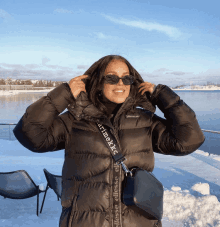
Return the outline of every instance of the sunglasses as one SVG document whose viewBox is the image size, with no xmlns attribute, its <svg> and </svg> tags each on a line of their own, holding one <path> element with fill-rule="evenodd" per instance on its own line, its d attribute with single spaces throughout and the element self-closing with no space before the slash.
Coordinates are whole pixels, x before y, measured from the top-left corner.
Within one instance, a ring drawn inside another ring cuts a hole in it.
<svg viewBox="0 0 220 227">
<path fill-rule="evenodd" d="M 133 84 L 133 83 L 135 80 L 133 76 L 132 75 L 128 75 L 120 78 L 121 77 L 119 77 L 115 75 L 108 75 L 104 76 L 104 83 L 113 84 L 117 84 L 121 78 L 122 80 L 124 84 L 125 85 L 129 85 Z"/>
</svg>

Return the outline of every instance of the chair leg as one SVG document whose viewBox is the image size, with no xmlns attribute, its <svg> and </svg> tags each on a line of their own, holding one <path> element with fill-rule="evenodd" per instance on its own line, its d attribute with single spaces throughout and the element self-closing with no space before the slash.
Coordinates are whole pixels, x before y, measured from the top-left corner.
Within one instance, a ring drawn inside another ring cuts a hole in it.
<svg viewBox="0 0 220 227">
<path fill-rule="evenodd" d="M 42 211 L 43 207 L 46 195 L 48 188 L 49 190 L 49 185 L 47 183 L 47 185 L 44 196 L 43 201 L 41 207 L 40 214 Z"/>
<path fill-rule="evenodd" d="M 37 186 L 37 217 L 38 215 L 38 211 L 39 207 L 38 209 L 39 205 L 39 186 Z"/>
</svg>

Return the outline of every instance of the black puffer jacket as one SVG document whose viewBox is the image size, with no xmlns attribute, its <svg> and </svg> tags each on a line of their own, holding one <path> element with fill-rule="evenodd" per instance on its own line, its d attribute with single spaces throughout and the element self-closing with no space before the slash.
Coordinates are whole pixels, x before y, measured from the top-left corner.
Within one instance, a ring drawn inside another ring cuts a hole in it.
<svg viewBox="0 0 220 227">
<path fill-rule="evenodd" d="M 169 155 L 181 156 L 190 154 L 202 145 L 205 139 L 197 120 L 194 111 L 185 103 L 180 98 L 176 93 L 171 90 L 168 86 L 159 84 L 153 93 L 150 100 L 153 105 L 157 105 L 164 114 L 166 119 L 161 118 L 150 111 L 142 108 L 137 108 L 137 103 L 133 98 L 129 96 L 122 105 L 116 115 L 113 123 L 89 101 L 87 93 L 81 92 L 75 100 L 67 83 L 63 83 L 48 93 L 48 94 L 29 106 L 13 131 L 15 136 L 22 145 L 31 151 L 40 153 L 65 149 L 65 159 L 62 172 L 63 183 L 62 199 L 62 213 L 60 219 L 60 227 L 112 227 L 112 216 L 113 184 L 112 177 L 113 167 L 115 163 L 98 130 L 97 122 L 109 127 L 120 142 L 119 145 L 123 154 L 127 159 L 125 162 L 128 168 L 136 166 L 146 170 L 152 172 L 154 168 L 154 152 Z M 122 222 L 118 227 L 145 227 L 162 226 L 160 222 L 148 219 L 130 209 L 121 202 L 119 212 Z M 120 177 L 119 182 L 122 182 L 124 178 L 124 173 L 120 165 Z M 66 109 L 70 110 L 60 115 L 58 115 Z M 121 188 L 119 187 L 117 192 L 121 193 Z"/>
</svg>

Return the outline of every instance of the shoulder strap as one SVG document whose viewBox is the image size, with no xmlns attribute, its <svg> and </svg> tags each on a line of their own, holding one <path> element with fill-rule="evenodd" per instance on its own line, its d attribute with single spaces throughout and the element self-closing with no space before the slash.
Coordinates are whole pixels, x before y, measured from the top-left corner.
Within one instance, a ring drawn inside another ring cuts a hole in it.
<svg viewBox="0 0 220 227">
<path fill-rule="evenodd" d="M 97 123 L 99 130 L 100 134 L 101 134 L 104 141 L 113 157 L 113 158 L 118 166 L 119 165 L 121 164 L 123 169 L 126 173 L 126 176 L 128 172 L 129 173 L 132 175 L 131 171 L 129 171 L 124 163 L 122 162 L 126 160 L 126 159 L 122 154 L 116 140 L 111 134 L 107 128 L 108 127 L 106 127 L 99 123 Z"/>
</svg>

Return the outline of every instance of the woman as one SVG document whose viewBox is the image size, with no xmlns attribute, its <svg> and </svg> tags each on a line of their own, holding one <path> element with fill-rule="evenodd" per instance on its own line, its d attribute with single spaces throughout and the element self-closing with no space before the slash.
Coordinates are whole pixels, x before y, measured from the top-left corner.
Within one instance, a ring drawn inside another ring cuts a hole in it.
<svg viewBox="0 0 220 227">
<path fill-rule="evenodd" d="M 95 62 L 83 75 L 72 79 L 69 83 L 62 84 L 28 107 L 25 113 L 15 128 L 14 133 L 19 142 L 29 150 L 40 153 L 65 149 L 65 159 L 62 172 L 62 210 L 59 227 L 145 227 L 162 226 L 161 222 L 144 216 L 134 211 L 119 201 L 118 213 L 113 208 L 114 196 L 121 196 L 121 183 L 124 178 L 124 173 L 121 167 L 116 165 L 108 148 L 105 144 L 96 123 L 100 123 L 108 127 L 117 140 L 122 153 L 126 158 L 125 164 L 129 169 L 136 166 L 151 172 L 154 168 L 154 152 L 167 155 L 181 156 L 190 154 L 201 146 L 205 139 L 196 118 L 194 111 L 185 103 L 168 86 L 160 84 L 156 86 L 148 82 L 144 82 L 140 75 L 125 58 L 117 55 L 108 55 Z M 115 186 L 112 178 L 113 170 L 120 171 L 119 183 Z M 167 119 L 161 118 L 154 114 L 156 104 Z M 58 115 L 67 108 L 68 112 Z"/>
</svg>

